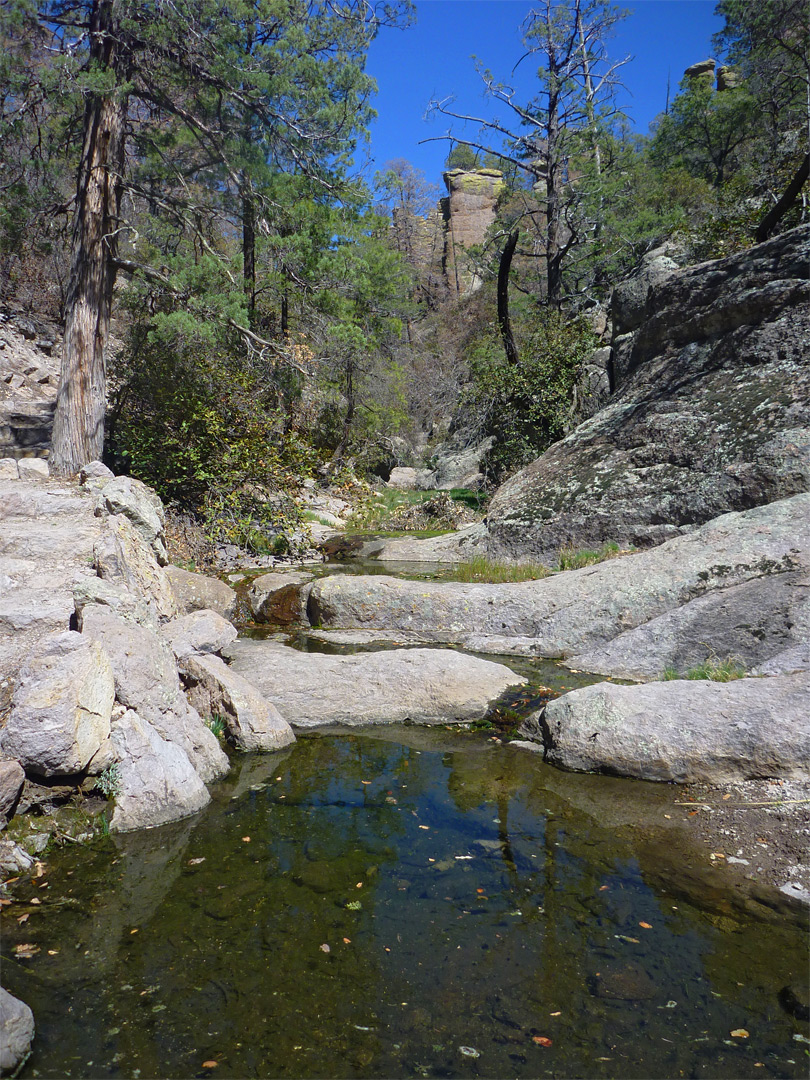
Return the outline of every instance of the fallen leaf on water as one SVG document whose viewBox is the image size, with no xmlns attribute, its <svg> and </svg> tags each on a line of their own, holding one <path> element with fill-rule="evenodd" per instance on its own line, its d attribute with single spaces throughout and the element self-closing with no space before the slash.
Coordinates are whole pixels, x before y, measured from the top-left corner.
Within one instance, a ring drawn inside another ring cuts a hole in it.
<svg viewBox="0 0 810 1080">
<path fill-rule="evenodd" d="M 4 898 L 0 898 L 0 907 L 5 906 L 11 905 L 13 902 L 12 900 Z"/>
<path fill-rule="evenodd" d="M 688 816 L 694 816 L 699 813 L 699 808 L 698 810 L 690 811 Z"/>
<path fill-rule="evenodd" d="M 727 800 L 731 797 L 731 793 L 725 793 L 722 797 L 723 800 Z"/>
<path fill-rule="evenodd" d="M 644 921 L 640 921 L 639 924 L 640 927 L 646 929 L 653 929 L 652 925 Z"/>
<path fill-rule="evenodd" d="M 351 943 L 351 939 L 344 937 L 343 939 L 343 943 L 345 944 L 349 944 Z"/>
<path fill-rule="evenodd" d="M 60 950 L 54 950 L 52 949 L 47 951 L 49 956 L 53 956 L 58 955 L 59 951 Z"/>
<path fill-rule="evenodd" d="M 34 865 L 34 876 L 38 878 L 44 875 L 46 871 L 46 865 L 44 862 L 37 860 Z"/>
<path fill-rule="evenodd" d="M 27 913 L 17 918 L 17 920 L 19 924 L 23 924 L 24 923 L 28 920 L 30 916 L 29 913 Z"/>
<path fill-rule="evenodd" d="M 38 906 L 42 904 L 42 902 L 39 898 L 35 897 L 29 900 L 29 904 Z"/>
<path fill-rule="evenodd" d="M 14 951 L 19 958 L 30 958 L 40 951 L 39 947 L 32 943 L 24 943 L 15 946 Z"/>
<path fill-rule="evenodd" d="M 604 891 L 608 890 L 609 886 L 605 885 L 604 885 L 600 887 L 598 891 Z"/>
<path fill-rule="evenodd" d="M 356 884 L 356 888 L 359 889 L 361 889 L 362 888 L 364 883 L 361 881 Z"/>
<path fill-rule="evenodd" d="M 735 1038 L 749 1038 L 749 1033 L 746 1029 L 742 1028 L 731 1030 L 730 1035 Z"/>
<path fill-rule="evenodd" d="M 361 784 L 365 785 L 369 785 L 373 782 L 369 780 L 363 780 L 362 779 Z"/>
<path fill-rule="evenodd" d="M 624 942 L 637 944 L 640 943 L 639 939 L 632 937 L 624 935 L 613 935 L 616 939 Z"/>
<path fill-rule="evenodd" d="M 428 826 L 424 825 L 418 825 L 419 829 L 426 830 L 430 829 L 429 828 Z"/>
<path fill-rule="evenodd" d="M 559 1016 L 561 1015 L 561 1011 L 556 1011 L 549 1014 L 554 1017 Z"/>
<path fill-rule="evenodd" d="M 532 1041 L 539 1046 L 548 1047 L 552 1046 L 552 1041 L 550 1038 L 543 1036 L 533 1036 Z"/>
<path fill-rule="evenodd" d="M 135 928 L 130 931 L 131 936 L 139 932 L 138 928 Z"/>
<path fill-rule="evenodd" d="M 250 842 L 250 836 L 245 836 L 241 838 L 243 843 L 244 841 L 245 843 Z"/>
<path fill-rule="evenodd" d="M 218 1062 L 215 1060 L 208 1060 L 208 1061 L 203 1062 L 202 1068 L 213 1068 L 218 1066 Z"/>
<path fill-rule="evenodd" d="M 482 888 L 477 888 L 476 891 L 477 895 L 478 893 L 479 895 L 484 893 L 484 889 Z"/>
<path fill-rule="evenodd" d="M 331 952 L 331 949 L 329 945 L 325 943 L 324 943 L 319 946 L 321 952 L 327 953 L 327 954 Z"/>
<path fill-rule="evenodd" d="M 193 858 L 188 861 L 188 865 L 196 865 L 200 864 L 205 861 L 205 857 L 200 857 L 196 858 Z"/>
</svg>

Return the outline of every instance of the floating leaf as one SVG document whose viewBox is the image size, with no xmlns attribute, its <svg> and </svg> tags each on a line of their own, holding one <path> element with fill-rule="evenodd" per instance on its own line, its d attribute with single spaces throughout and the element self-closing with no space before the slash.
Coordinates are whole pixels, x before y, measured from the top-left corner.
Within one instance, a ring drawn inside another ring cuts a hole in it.
<svg viewBox="0 0 810 1080">
<path fill-rule="evenodd" d="M 32 943 L 25 943 L 15 946 L 14 951 L 19 959 L 30 958 L 37 954 L 40 950 L 38 946 Z"/>
<path fill-rule="evenodd" d="M 188 865 L 192 866 L 200 864 L 205 861 L 205 857 L 196 857 L 198 858 L 193 858 L 188 861 Z"/>
<path fill-rule="evenodd" d="M 642 928 L 647 929 L 653 929 L 652 925 L 644 921 L 640 921 L 638 925 Z"/>
<path fill-rule="evenodd" d="M 323 942 L 319 947 L 321 951 L 327 954 L 331 952 L 331 949 L 329 945 Z"/>
<path fill-rule="evenodd" d="M 351 939 L 347 938 L 349 937 L 345 937 L 342 939 L 344 944 L 349 944 L 351 943 Z"/>
<path fill-rule="evenodd" d="M 472 1058 L 476 1058 L 480 1057 L 480 1051 L 473 1047 L 465 1046 L 459 1046 L 459 1051 L 463 1056 Z"/>
<path fill-rule="evenodd" d="M 604 885 L 600 887 L 598 891 L 604 891 L 608 890 L 609 886 L 608 885 Z"/>
<path fill-rule="evenodd" d="M 551 1016 L 556 1017 L 561 1015 L 561 1011 L 557 1011 L 550 1013 Z"/>
<path fill-rule="evenodd" d="M 251 840 L 250 836 L 245 836 L 241 838 L 243 842 L 247 843 Z"/>
<path fill-rule="evenodd" d="M 746 1029 L 742 1028 L 731 1030 L 730 1035 L 734 1038 L 749 1038 L 749 1033 Z"/>
<path fill-rule="evenodd" d="M 545 1036 L 533 1036 L 532 1041 L 539 1046 L 548 1047 L 552 1047 L 552 1040 Z"/>
<path fill-rule="evenodd" d="M 208 1060 L 203 1063 L 202 1067 L 207 1069 L 214 1068 L 218 1066 L 218 1062 L 215 1060 Z"/>
</svg>

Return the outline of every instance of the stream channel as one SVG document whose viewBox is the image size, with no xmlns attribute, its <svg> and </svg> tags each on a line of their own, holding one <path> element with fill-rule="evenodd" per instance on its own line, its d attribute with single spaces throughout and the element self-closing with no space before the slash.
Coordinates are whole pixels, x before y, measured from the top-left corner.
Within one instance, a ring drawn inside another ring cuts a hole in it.
<svg viewBox="0 0 810 1080">
<path fill-rule="evenodd" d="M 47 855 L 47 873 L 30 881 L 30 918 L 5 931 L 2 984 L 34 1009 L 38 1032 L 22 1077 L 231 1078 L 540 1077 L 806 1077 L 808 1068 L 806 1028 L 780 1005 L 781 988 L 807 980 L 807 932 L 788 912 L 751 913 L 744 899 L 713 882 L 705 854 L 691 849 L 676 821 L 674 788 L 604 776 L 567 774 L 544 765 L 540 755 L 494 740 L 492 730 L 400 727 L 304 732 L 294 746 L 276 755 L 233 755 L 233 772 L 212 788 L 213 801 L 205 811 L 172 827 L 101 839 L 83 849 L 56 849 Z M 534 668 L 533 681 L 558 689 L 574 685 L 572 674 L 547 662 Z M 27 960 L 13 953 L 20 941 L 32 947 Z M 310 650 L 321 646 L 298 633 L 293 639 Z M 504 661 L 527 675 L 526 662 Z"/>
</svg>

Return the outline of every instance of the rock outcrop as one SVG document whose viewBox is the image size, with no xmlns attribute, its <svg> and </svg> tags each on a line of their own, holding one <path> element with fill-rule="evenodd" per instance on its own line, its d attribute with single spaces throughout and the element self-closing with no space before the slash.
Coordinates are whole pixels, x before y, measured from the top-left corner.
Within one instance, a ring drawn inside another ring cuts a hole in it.
<svg viewBox="0 0 810 1080">
<path fill-rule="evenodd" d="M 307 607 L 311 623 L 326 628 L 400 630 L 422 635 L 423 641 L 450 640 L 480 651 L 559 657 L 578 655 L 598 648 L 704 597 L 727 595 L 733 587 L 761 580 L 778 581 L 785 574 L 794 584 L 810 570 L 810 494 L 803 494 L 742 513 L 729 513 L 655 548 L 537 580 L 504 585 L 421 582 L 377 576 L 363 578 L 337 575 L 318 580 L 311 588 Z M 703 621 L 707 637 L 701 640 L 709 650 L 727 640 L 721 619 Z M 762 643 L 757 663 L 788 646 L 784 635 Z"/>
<path fill-rule="evenodd" d="M 232 740 L 239 748 L 269 750 L 288 744 L 295 736 L 271 704 L 227 669 L 216 653 L 237 636 L 233 625 L 213 610 L 199 610 L 198 599 L 211 594 L 226 610 L 233 599 L 232 589 L 185 574 L 178 589 L 191 612 L 179 616 L 175 590 L 164 566 L 163 506 L 152 491 L 138 481 L 113 475 L 99 463 L 84 470 L 81 485 L 49 478 L 44 459 L 27 480 L 15 458 L 0 485 L 0 825 L 18 805 L 22 782 L 60 784 L 68 792 L 85 778 L 106 773 L 105 784 L 115 797 L 110 827 L 119 832 L 159 825 L 196 812 L 209 801 L 205 784 L 227 773 L 228 757 L 206 721 L 215 709 L 233 713 Z M 196 658 L 212 684 L 219 674 L 219 696 L 196 694 L 204 717 L 191 704 L 186 689 L 200 686 L 199 670 L 182 681 L 178 668 L 191 672 Z"/>
<path fill-rule="evenodd" d="M 609 541 L 641 547 L 657 544 L 721 514 L 765 504 L 810 489 L 810 279 L 810 226 L 802 226 L 742 253 L 682 270 L 664 253 L 616 291 L 612 364 L 615 391 L 608 405 L 506 483 L 495 493 L 488 512 L 490 554 L 553 561 L 562 546 L 591 547 Z"/>
<path fill-rule="evenodd" d="M 442 205 L 445 224 L 445 241 L 444 268 L 451 296 L 469 295 L 481 286 L 482 280 L 478 277 L 472 264 L 465 254 L 471 247 L 482 244 L 489 226 L 494 222 L 498 197 L 504 189 L 503 175 L 499 170 L 482 168 L 473 170 L 453 169 L 443 174 L 448 194 Z"/>
</svg>

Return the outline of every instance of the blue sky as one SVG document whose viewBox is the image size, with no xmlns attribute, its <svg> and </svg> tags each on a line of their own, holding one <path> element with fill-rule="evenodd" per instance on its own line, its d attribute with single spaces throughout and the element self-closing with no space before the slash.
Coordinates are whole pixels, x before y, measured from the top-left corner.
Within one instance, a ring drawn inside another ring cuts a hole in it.
<svg viewBox="0 0 810 1080">
<path fill-rule="evenodd" d="M 375 103 L 379 119 L 373 124 L 368 178 L 390 158 L 405 158 L 424 172 L 428 181 L 438 184 L 449 145 L 446 141 L 419 144 L 421 140 L 445 133 L 449 119 L 439 116 L 429 122 L 423 119 L 430 98 L 454 95 L 459 111 L 477 115 L 493 107 L 485 99 L 471 57 L 475 55 L 500 78 L 507 82 L 521 53 L 519 26 L 533 5 L 525 0 L 416 0 L 417 22 L 405 31 L 383 30 L 370 49 L 367 70 L 378 82 L 379 90 Z M 686 66 L 712 55 L 711 37 L 724 23 L 714 13 L 716 0 L 632 0 L 617 4 L 631 13 L 619 24 L 607 47 L 611 58 L 634 57 L 621 71 L 627 90 L 620 93 L 619 103 L 638 132 L 646 133 L 653 118 L 665 108 L 668 72 L 673 96 Z M 527 100 L 533 93 L 533 67 L 529 59 L 520 66 L 514 80 Z"/>
</svg>

